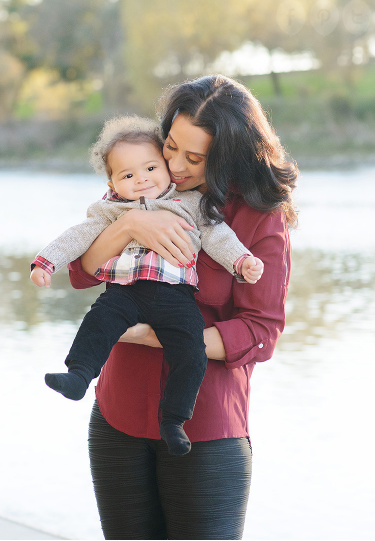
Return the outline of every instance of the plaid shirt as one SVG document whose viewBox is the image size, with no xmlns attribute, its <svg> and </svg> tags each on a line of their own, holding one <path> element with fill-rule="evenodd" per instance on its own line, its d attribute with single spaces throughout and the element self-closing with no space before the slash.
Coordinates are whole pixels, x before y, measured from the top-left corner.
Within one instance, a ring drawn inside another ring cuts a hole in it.
<svg viewBox="0 0 375 541">
<path fill-rule="evenodd" d="M 175 267 L 170 264 L 158 254 L 151 250 L 145 248 L 137 247 L 138 248 L 127 249 L 119 256 L 112 258 L 98 269 L 95 273 L 96 278 L 102 281 L 118 283 L 124 285 L 129 285 L 134 283 L 138 280 L 149 280 L 165 282 L 172 284 L 186 284 L 191 285 L 197 288 L 198 280 L 197 274 L 195 268 Z"/>
<path fill-rule="evenodd" d="M 138 280 L 152 280 L 168 282 L 172 284 L 181 283 L 192 285 L 197 289 L 198 277 L 195 268 L 177 268 L 170 265 L 158 254 L 145 248 L 137 248 L 139 249 L 127 250 L 120 256 L 115 257 L 111 259 L 99 268 L 95 273 L 96 278 L 102 281 L 118 283 L 124 285 L 128 285 L 133 283 Z M 52 275 L 54 269 L 54 265 L 39 255 L 33 262 L 31 266 L 32 270 L 37 265 Z M 234 269 L 236 273 L 236 278 L 238 282 L 246 282 L 240 273 L 242 264 L 244 260 L 248 255 L 246 254 L 237 259 L 234 265 Z M 138 263 L 124 270 L 124 254 L 127 254 L 127 260 L 132 259 Z"/>
<path fill-rule="evenodd" d="M 111 259 L 99 268 L 95 273 L 96 278 L 102 281 L 129 285 L 134 283 L 138 280 L 150 280 L 166 282 L 172 284 L 186 284 L 191 285 L 197 289 L 198 277 L 195 269 L 195 265 L 189 268 L 183 267 L 174 267 L 165 260 L 158 254 L 144 247 L 137 246 L 126 248 L 122 254 Z M 36 264 L 51 275 L 55 270 L 54 265 L 42 256 L 37 256 L 31 265 L 32 270 Z M 242 263 L 244 259 L 249 254 L 244 254 L 236 260 L 233 266 L 237 281 L 241 282 L 245 282 L 240 273 Z M 109 200 L 112 201 L 129 202 L 117 193 L 112 191 Z M 170 190 L 169 186 L 158 198 L 162 197 Z M 103 198 L 104 200 L 108 197 L 106 193 Z"/>
<path fill-rule="evenodd" d="M 41 256 L 37 256 L 33 262 L 31 264 L 31 271 L 36 266 L 40 267 L 51 275 L 54 271 L 54 265 L 43 257 Z"/>
<path fill-rule="evenodd" d="M 146 248 L 139 247 L 124 250 L 121 255 L 110 259 L 95 272 L 95 277 L 102 281 L 116 283 L 123 285 L 129 285 L 134 283 L 139 280 L 150 280 L 170 283 L 171 284 L 186 284 L 191 285 L 197 288 L 198 278 L 195 268 L 175 267 L 170 264 L 157 253 Z M 117 192 L 112 192 L 110 200 L 128 202 L 128 200 L 122 197 Z M 158 196 L 160 198 L 170 190 L 170 186 Z M 104 194 L 103 200 L 107 198 L 107 194 Z"/>
</svg>

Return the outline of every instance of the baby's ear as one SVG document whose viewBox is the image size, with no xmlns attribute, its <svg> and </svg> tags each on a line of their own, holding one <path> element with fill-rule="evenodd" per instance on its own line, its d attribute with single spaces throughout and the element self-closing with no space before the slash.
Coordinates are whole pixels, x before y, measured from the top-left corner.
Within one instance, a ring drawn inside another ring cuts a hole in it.
<svg viewBox="0 0 375 541">
<path fill-rule="evenodd" d="M 114 186 L 112 180 L 110 179 L 107 183 L 107 184 L 114 192 Z"/>
</svg>

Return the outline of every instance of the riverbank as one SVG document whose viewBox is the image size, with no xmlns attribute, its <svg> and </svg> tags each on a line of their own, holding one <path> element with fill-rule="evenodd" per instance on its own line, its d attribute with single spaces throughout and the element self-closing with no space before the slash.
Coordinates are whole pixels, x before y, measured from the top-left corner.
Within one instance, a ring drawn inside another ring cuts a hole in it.
<svg viewBox="0 0 375 541">
<path fill-rule="evenodd" d="M 22 539 L 27 540 L 55 540 L 64 539 L 64 538 L 55 536 L 27 526 L 4 518 L 0 517 L 0 540 L 18 540 Z"/>
<path fill-rule="evenodd" d="M 17 170 L 34 172 L 71 173 L 94 174 L 88 162 L 88 157 L 73 157 L 68 156 L 58 156 L 30 157 L 20 158 L 16 157 L 10 158 L 0 158 L 0 170 Z M 300 170 L 306 171 L 321 170 L 344 170 L 351 169 L 363 166 L 370 166 L 375 165 L 375 149 L 373 153 L 358 152 L 334 153 L 330 155 L 311 155 L 310 153 L 302 154 L 291 152 L 289 147 L 290 154 L 296 161 Z"/>
<path fill-rule="evenodd" d="M 346 100 L 314 98 L 309 99 L 270 98 L 261 100 L 265 110 L 286 150 L 303 170 L 330 169 L 340 169 L 375 164 L 375 117 L 370 113 L 370 109 L 352 105 Z M 0 125 L 0 169 L 19 169 L 68 173 L 73 172 L 88 173 L 92 172 L 88 163 L 88 149 L 96 139 L 105 119 L 113 115 L 99 116 L 72 119 L 13 121 Z"/>
</svg>

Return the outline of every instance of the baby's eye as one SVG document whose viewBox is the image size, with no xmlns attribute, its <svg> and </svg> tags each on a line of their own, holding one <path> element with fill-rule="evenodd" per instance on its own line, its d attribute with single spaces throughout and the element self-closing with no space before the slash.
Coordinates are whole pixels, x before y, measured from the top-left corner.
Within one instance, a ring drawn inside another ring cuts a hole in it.
<svg viewBox="0 0 375 541">
<path fill-rule="evenodd" d="M 152 171 L 157 167 L 153 166 L 151 166 L 147 168 L 148 171 Z"/>
<path fill-rule="evenodd" d="M 131 179 L 133 175 L 131 174 L 127 174 L 127 176 L 126 174 L 124 178 L 130 179 L 130 177 Z"/>
</svg>

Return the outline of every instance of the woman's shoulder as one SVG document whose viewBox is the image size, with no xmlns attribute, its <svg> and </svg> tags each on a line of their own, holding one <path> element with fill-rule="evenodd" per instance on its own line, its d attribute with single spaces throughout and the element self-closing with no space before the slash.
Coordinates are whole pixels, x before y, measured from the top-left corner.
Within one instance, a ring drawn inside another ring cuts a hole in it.
<svg viewBox="0 0 375 541">
<path fill-rule="evenodd" d="M 230 228 L 234 231 L 241 242 L 250 249 L 257 243 L 267 240 L 267 244 L 273 247 L 281 245 L 285 246 L 289 244 L 289 234 L 285 214 L 283 210 L 278 210 L 267 212 L 257 210 L 248 205 L 241 197 L 237 197 L 228 202 L 224 210 L 225 212 L 225 221 Z"/>
<path fill-rule="evenodd" d="M 246 203 L 242 197 L 235 195 L 229 199 L 224 209 L 225 219 L 229 226 L 243 227 L 252 229 L 256 229 L 261 225 L 268 228 L 285 228 L 287 227 L 285 214 L 283 210 L 263 211 L 255 209 Z"/>
</svg>

